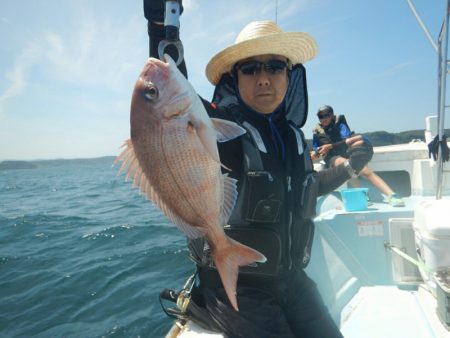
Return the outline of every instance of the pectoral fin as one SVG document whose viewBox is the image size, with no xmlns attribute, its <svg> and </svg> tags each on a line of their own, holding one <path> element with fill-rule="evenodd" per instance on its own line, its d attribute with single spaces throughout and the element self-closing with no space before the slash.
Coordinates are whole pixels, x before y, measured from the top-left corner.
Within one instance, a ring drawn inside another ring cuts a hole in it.
<svg viewBox="0 0 450 338">
<path fill-rule="evenodd" d="M 216 118 L 210 118 L 217 133 L 216 138 L 218 142 L 225 142 L 233 139 L 242 135 L 246 133 L 246 130 L 234 122 Z"/>
</svg>

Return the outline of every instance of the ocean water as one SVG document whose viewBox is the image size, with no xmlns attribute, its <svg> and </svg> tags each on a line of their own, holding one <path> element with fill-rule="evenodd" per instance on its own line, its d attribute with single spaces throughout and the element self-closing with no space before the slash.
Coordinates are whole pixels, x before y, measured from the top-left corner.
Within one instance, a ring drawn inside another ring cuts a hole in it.
<svg viewBox="0 0 450 338">
<path fill-rule="evenodd" d="M 164 288 L 180 289 L 189 275 L 194 271 L 194 265 L 188 258 L 185 236 L 165 218 L 160 211 L 141 196 L 123 176 L 117 176 L 119 165 L 112 167 L 113 157 L 91 160 L 51 161 L 39 162 L 37 169 L 0 171 L 0 337 L 164 337 L 173 322 L 161 309 L 158 298 L 159 292 Z"/>
</svg>

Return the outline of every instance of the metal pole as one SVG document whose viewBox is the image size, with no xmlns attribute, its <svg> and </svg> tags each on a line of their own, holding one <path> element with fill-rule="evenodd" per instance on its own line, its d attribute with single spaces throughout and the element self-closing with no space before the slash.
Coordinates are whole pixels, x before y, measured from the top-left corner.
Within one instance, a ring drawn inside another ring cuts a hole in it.
<svg viewBox="0 0 450 338">
<path fill-rule="evenodd" d="M 416 19 L 428 38 L 432 45 L 436 52 L 437 50 L 438 52 L 438 48 L 435 42 L 431 36 L 427 28 L 421 19 L 416 9 L 411 0 L 407 0 L 408 3 Z"/>
<path fill-rule="evenodd" d="M 443 28 L 439 43 L 439 66 L 439 80 L 438 78 L 439 86 L 438 97 L 439 101 L 438 114 L 438 133 L 439 145 L 437 169 L 437 182 L 436 199 L 442 199 L 443 162 L 441 147 L 444 131 L 446 92 L 447 65 L 448 61 L 447 59 L 448 51 L 448 38 L 449 18 L 450 0 L 445 1 L 445 14 Z"/>
</svg>

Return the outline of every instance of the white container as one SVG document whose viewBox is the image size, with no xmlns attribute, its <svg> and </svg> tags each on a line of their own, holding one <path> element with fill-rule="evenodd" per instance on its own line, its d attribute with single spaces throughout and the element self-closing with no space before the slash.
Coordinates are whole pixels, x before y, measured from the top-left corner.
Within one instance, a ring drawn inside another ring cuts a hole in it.
<svg viewBox="0 0 450 338">
<path fill-rule="evenodd" d="M 433 272 L 450 267 L 450 200 L 446 199 L 436 200 L 424 201 L 415 206 L 413 226 L 415 234 L 416 247 L 418 248 L 418 253 L 427 267 L 433 271 Z"/>
</svg>

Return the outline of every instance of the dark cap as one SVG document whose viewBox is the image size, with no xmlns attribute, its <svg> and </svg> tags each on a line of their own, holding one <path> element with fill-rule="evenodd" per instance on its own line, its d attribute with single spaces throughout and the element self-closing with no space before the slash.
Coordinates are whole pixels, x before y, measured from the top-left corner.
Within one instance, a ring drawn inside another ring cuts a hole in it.
<svg viewBox="0 0 450 338">
<path fill-rule="evenodd" d="M 334 113 L 333 108 L 331 106 L 327 105 L 324 105 L 320 107 L 317 113 L 317 117 L 318 116 L 322 113 L 331 114 L 333 115 Z"/>
</svg>

